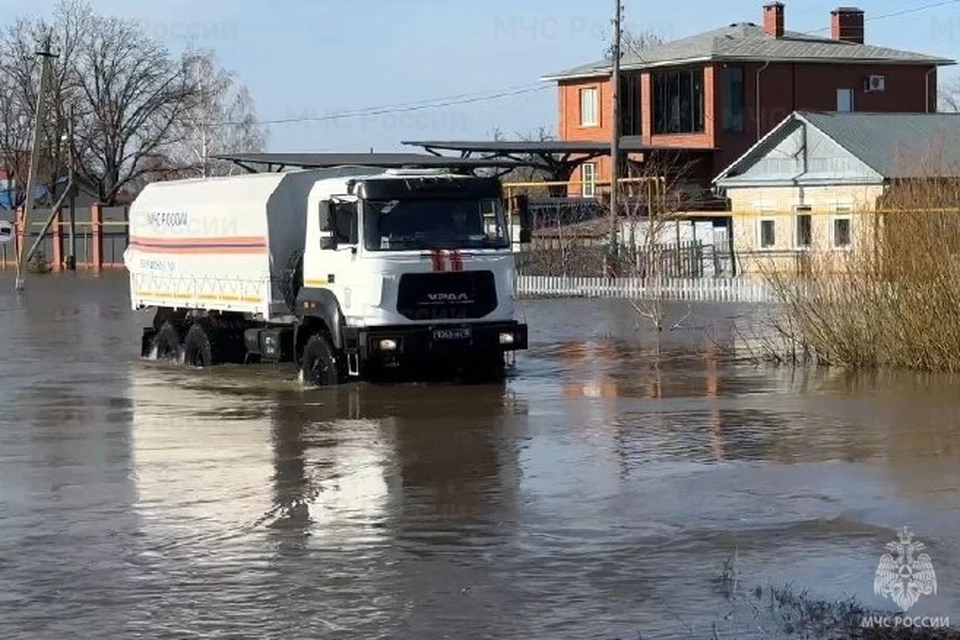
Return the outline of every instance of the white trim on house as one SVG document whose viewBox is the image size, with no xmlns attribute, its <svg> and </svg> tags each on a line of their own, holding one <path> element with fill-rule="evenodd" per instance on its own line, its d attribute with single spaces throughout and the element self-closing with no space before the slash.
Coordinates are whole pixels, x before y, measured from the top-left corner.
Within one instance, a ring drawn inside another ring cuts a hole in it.
<svg viewBox="0 0 960 640">
<path fill-rule="evenodd" d="M 793 120 L 801 118 L 797 112 L 793 112 L 786 118 L 778 124 L 740 156 L 724 169 L 711 183 L 719 186 L 719 182 L 727 178 L 728 174 L 750 155 L 759 147 L 789 125 Z"/>
<path fill-rule="evenodd" d="M 851 88 L 842 87 L 837 89 L 836 94 L 837 100 L 836 111 L 842 113 L 851 113 L 856 111 L 856 104 L 855 91 Z"/>
<path fill-rule="evenodd" d="M 770 213 L 766 211 L 760 213 L 757 219 L 756 232 L 756 247 L 758 251 L 768 252 L 776 250 L 777 242 L 777 232 L 776 217 L 767 214 Z M 765 222 L 769 222 L 773 224 L 773 243 L 769 246 L 763 246 L 763 227 Z"/>
<path fill-rule="evenodd" d="M 599 167 L 599 163 L 595 162 L 586 162 L 581 165 L 581 197 L 588 198 L 592 198 L 596 197 L 596 184 Z M 591 174 L 588 179 L 587 172 L 588 166 L 590 170 L 589 173 Z"/>
<path fill-rule="evenodd" d="M 600 108 L 600 90 L 598 86 L 580 88 L 578 93 L 579 103 L 579 126 L 584 128 L 589 127 L 601 127 Z M 592 100 L 589 102 L 585 102 L 585 98 L 588 94 L 592 94 Z M 589 109 L 583 108 L 589 103 Z M 591 119 L 588 120 L 589 115 Z"/>
<path fill-rule="evenodd" d="M 735 160 L 713 179 L 712 184 L 720 188 L 803 186 L 860 185 L 886 184 L 886 179 L 870 167 L 864 163 L 863 167 L 876 177 L 875 181 L 865 182 L 862 177 L 844 180 L 843 178 L 831 179 L 822 178 L 806 180 L 799 176 L 787 184 L 781 179 L 738 181 L 735 175 L 731 178 L 730 174 L 737 169 L 756 153 L 758 149 L 785 129 L 792 123 L 799 121 L 803 126 L 810 127 L 818 131 L 828 139 L 833 140 L 829 135 L 806 118 L 799 111 L 794 111 Z M 834 141 L 835 144 L 855 157 L 853 152 Z M 723 182 L 730 183 L 724 186 Z"/>
<path fill-rule="evenodd" d="M 830 228 L 829 232 L 830 244 L 830 249 L 834 251 L 848 251 L 852 249 L 853 245 L 853 207 L 850 205 L 843 204 L 841 205 L 831 205 L 832 214 L 830 220 Z M 838 246 L 836 243 L 836 223 L 841 220 L 847 220 L 847 226 L 848 244 Z"/>
</svg>

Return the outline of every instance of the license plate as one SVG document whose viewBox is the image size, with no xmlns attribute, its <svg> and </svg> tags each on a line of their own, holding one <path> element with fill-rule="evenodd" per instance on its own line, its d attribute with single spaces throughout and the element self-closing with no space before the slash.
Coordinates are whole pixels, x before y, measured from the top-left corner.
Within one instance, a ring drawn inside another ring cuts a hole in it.
<svg viewBox="0 0 960 640">
<path fill-rule="evenodd" d="M 466 328 L 451 328 L 433 329 L 433 338 L 440 341 L 457 340 L 462 340 L 472 338 L 472 330 L 468 327 Z"/>
</svg>

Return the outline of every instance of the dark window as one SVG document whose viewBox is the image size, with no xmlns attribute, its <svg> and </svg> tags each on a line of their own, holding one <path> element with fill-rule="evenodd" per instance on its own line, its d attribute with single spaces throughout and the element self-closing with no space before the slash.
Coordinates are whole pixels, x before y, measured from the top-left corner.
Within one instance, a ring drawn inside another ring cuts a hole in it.
<svg viewBox="0 0 960 640">
<path fill-rule="evenodd" d="M 775 220 L 761 220 L 760 225 L 760 247 L 764 249 L 769 249 L 774 247 L 776 243 L 775 238 Z"/>
<path fill-rule="evenodd" d="M 812 243 L 812 219 L 810 214 L 798 214 L 796 218 L 796 246 L 799 248 L 809 248 Z"/>
<path fill-rule="evenodd" d="M 704 131 L 704 108 L 703 69 L 700 68 L 661 72 L 653 75 L 654 95 L 654 134 L 672 133 L 695 133 Z"/>
<path fill-rule="evenodd" d="M 335 202 L 333 205 L 335 228 L 335 236 L 339 244 L 358 244 L 358 229 L 357 202 Z"/>
<path fill-rule="evenodd" d="M 743 67 L 724 67 L 723 72 L 723 87 L 722 106 L 723 130 L 730 132 L 744 132 L 745 100 L 744 77 Z"/>
<path fill-rule="evenodd" d="M 628 136 L 640 135 L 642 131 L 641 82 L 639 76 L 627 76 L 621 79 L 619 99 L 620 105 L 621 135 Z"/>
<path fill-rule="evenodd" d="M 845 248 L 850 246 L 851 242 L 851 237 L 850 218 L 836 218 L 834 221 L 834 247 L 839 248 Z"/>
<path fill-rule="evenodd" d="M 506 220 L 500 201 L 495 199 L 474 200 L 470 199 L 433 199 L 421 200 L 364 201 L 364 233 L 366 249 L 370 251 L 474 248 L 509 248 L 510 243 Z"/>
</svg>

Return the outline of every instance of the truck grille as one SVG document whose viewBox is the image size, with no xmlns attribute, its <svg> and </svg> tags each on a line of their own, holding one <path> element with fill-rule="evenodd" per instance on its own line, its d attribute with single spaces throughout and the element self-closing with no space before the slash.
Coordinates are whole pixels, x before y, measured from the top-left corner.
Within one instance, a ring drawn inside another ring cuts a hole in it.
<svg viewBox="0 0 960 640">
<path fill-rule="evenodd" d="M 489 271 L 458 272 L 413 274 L 405 274 L 401 276 L 399 285 L 397 309 L 400 314 L 411 320 L 461 320 L 482 318 L 495 310 L 497 303 L 497 295 L 493 273 Z"/>
</svg>

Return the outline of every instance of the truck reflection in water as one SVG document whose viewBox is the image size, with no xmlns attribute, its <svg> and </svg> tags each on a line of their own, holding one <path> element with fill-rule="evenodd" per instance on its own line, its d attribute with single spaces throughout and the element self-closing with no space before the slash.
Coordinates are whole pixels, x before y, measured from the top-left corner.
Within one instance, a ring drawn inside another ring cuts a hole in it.
<svg viewBox="0 0 960 640">
<path fill-rule="evenodd" d="M 421 523 L 437 537 L 438 523 L 450 522 L 452 533 L 472 521 L 503 520 L 512 508 L 517 475 L 515 443 L 525 409 L 510 398 L 502 385 L 464 387 L 403 385 L 389 386 L 352 385 L 328 390 L 305 391 L 281 383 L 266 391 L 257 387 L 263 380 L 235 370 L 226 375 L 204 375 L 145 364 L 135 373 L 132 386 L 133 452 L 140 511 L 156 534 L 183 542 L 227 538 L 257 531 L 265 532 L 283 547 L 302 547 L 335 543 L 341 547 L 385 544 L 392 537 L 417 536 Z"/>
<path fill-rule="evenodd" d="M 402 385 L 394 386 L 351 386 L 305 394 L 278 395 L 271 403 L 275 501 L 269 525 L 290 535 L 284 542 L 292 542 L 296 534 L 317 537 L 335 536 L 345 543 L 368 543 L 372 535 L 417 536 L 418 524 L 424 524 L 437 536 L 437 522 L 447 522 L 457 530 L 471 521 L 499 517 L 511 509 L 516 480 L 516 457 L 511 445 L 517 433 L 512 417 L 520 408 L 510 400 L 502 386 L 438 387 Z"/>
</svg>

